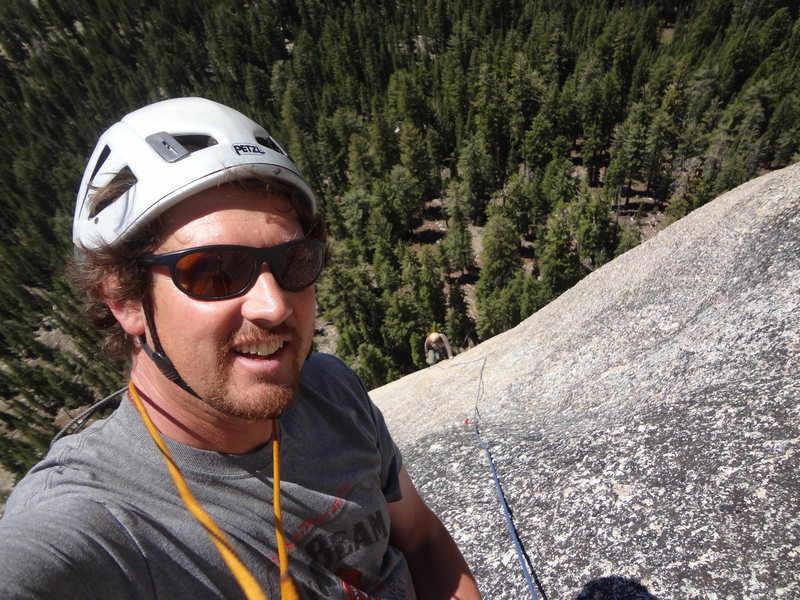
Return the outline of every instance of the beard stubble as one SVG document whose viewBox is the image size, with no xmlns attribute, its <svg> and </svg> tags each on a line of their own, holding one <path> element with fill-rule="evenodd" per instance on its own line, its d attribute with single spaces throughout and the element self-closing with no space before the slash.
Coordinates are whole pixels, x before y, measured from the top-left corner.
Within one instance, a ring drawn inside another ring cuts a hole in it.
<svg viewBox="0 0 800 600">
<path fill-rule="evenodd" d="M 235 342 L 230 339 L 218 352 L 215 371 L 209 382 L 208 392 L 204 396 L 204 401 L 210 406 L 226 415 L 250 421 L 280 418 L 292 404 L 299 384 L 299 377 L 302 363 L 293 365 L 292 382 L 287 384 L 270 382 L 270 376 L 259 377 L 257 384 L 268 384 L 262 395 L 252 399 L 246 390 L 234 388 L 231 383 L 229 363 Z"/>
</svg>

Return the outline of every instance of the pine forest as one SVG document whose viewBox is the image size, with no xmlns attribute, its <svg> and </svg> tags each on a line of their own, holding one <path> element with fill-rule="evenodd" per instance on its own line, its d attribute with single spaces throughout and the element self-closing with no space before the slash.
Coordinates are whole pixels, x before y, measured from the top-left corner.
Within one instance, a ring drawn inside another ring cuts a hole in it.
<svg viewBox="0 0 800 600">
<path fill-rule="evenodd" d="M 82 409 L 125 385 L 126 366 L 105 359 L 96 333 L 87 325 L 66 273 L 72 252 L 70 230 L 75 193 L 86 161 L 100 133 L 130 110 L 164 98 L 199 95 L 230 105 L 260 122 L 284 145 L 312 185 L 332 235 L 333 262 L 318 285 L 318 347 L 344 358 L 371 388 L 427 366 L 423 342 L 432 330 L 446 334 L 456 353 L 516 325 L 597 268 L 723 192 L 761 174 L 800 160 L 800 5 L 794 0 L 338 0 L 36 0 L 4 0 L 0 6 L 0 109 L 6 132 L 0 150 L 0 289 L 0 468 L 19 477 L 41 456 L 60 427 Z"/>
</svg>

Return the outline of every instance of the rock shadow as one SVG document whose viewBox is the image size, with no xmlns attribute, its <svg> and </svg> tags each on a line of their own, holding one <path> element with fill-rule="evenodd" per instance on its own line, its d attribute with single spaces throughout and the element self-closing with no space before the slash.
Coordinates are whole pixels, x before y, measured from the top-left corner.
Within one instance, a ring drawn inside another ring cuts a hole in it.
<svg viewBox="0 0 800 600">
<path fill-rule="evenodd" d="M 575 598 L 575 600 L 659 600 L 651 594 L 645 586 L 635 580 L 618 576 L 609 576 L 596 579 L 587 583 Z"/>
</svg>

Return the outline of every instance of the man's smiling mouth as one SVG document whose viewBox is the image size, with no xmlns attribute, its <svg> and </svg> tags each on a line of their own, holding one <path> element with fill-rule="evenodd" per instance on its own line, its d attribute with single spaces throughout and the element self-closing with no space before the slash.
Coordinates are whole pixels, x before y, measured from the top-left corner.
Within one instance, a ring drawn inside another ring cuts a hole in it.
<svg viewBox="0 0 800 600">
<path fill-rule="evenodd" d="M 238 345 L 233 347 L 234 352 L 241 355 L 251 357 L 264 357 L 272 355 L 283 347 L 284 343 L 281 339 L 273 342 L 263 342 L 256 344 L 254 343 Z"/>
</svg>

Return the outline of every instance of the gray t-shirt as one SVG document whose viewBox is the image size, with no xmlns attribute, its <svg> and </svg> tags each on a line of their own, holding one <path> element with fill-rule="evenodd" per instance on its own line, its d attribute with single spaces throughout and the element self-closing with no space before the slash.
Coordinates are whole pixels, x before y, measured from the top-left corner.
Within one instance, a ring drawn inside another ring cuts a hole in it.
<svg viewBox="0 0 800 600">
<path fill-rule="evenodd" d="M 43 460 L 14 489 L 0 524 L 0 598 L 243 598 L 244 594 L 208 537 L 184 505 L 162 459 L 134 407 L 126 398 L 111 417 L 57 443 Z M 398 476 L 402 460 L 380 414 L 353 372 L 333 356 L 315 354 L 305 363 L 295 404 L 281 419 L 281 498 L 291 571 L 304 599 L 406 599 L 415 597 L 404 555 L 389 545 L 388 503 L 401 499 Z M 270 600 L 280 598 L 272 500 L 272 466 L 271 445 L 245 455 L 232 455 L 200 450 L 167 440 L 169 446 L 193 494 L 223 530 Z"/>
</svg>

